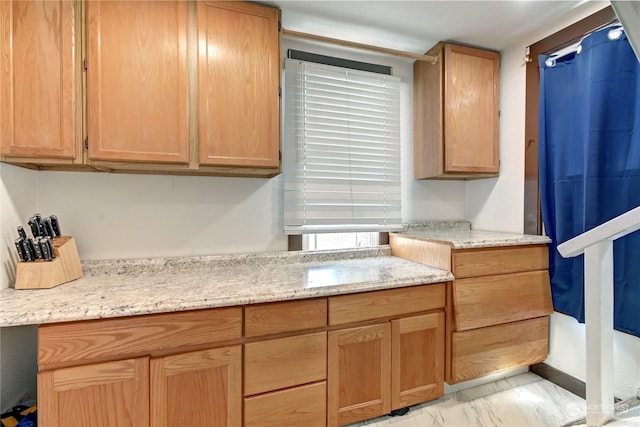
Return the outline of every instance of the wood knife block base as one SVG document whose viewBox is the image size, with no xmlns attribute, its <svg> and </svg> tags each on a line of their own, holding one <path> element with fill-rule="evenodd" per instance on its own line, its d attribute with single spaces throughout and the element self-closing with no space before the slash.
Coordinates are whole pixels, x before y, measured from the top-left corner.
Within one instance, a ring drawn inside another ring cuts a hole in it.
<svg viewBox="0 0 640 427">
<path fill-rule="evenodd" d="M 74 238 L 67 236 L 61 236 L 52 240 L 55 257 L 52 261 L 45 261 L 41 260 L 29 262 L 19 262 L 17 266 L 16 276 L 15 289 L 48 289 L 79 278 L 83 276 L 83 272 Z"/>
</svg>

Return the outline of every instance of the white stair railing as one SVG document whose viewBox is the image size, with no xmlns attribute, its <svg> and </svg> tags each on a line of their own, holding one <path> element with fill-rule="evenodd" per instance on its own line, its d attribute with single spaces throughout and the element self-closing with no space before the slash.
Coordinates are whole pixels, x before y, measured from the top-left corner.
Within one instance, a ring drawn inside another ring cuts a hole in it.
<svg viewBox="0 0 640 427">
<path fill-rule="evenodd" d="M 584 254 L 585 327 L 586 331 L 586 384 L 587 426 L 591 427 L 600 426 L 613 419 L 615 414 L 614 399 L 613 350 L 613 241 L 640 229 L 640 207 L 638 207 L 559 245 L 557 250 L 565 258 L 573 257 Z"/>
</svg>

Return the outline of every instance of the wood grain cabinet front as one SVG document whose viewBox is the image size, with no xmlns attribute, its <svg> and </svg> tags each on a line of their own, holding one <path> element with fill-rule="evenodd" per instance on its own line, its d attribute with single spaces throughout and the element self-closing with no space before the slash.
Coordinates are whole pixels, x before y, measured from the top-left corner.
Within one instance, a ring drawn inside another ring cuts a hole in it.
<svg viewBox="0 0 640 427">
<path fill-rule="evenodd" d="M 38 425 L 45 427 L 110 427 L 114 426 L 131 427 L 149 427 L 149 401 L 150 397 L 149 376 L 149 357 L 115 361 L 64 368 L 38 373 Z"/>
<path fill-rule="evenodd" d="M 90 161 L 123 161 L 128 162 L 189 163 L 189 127 L 187 53 L 187 2 L 175 1 L 153 2 L 129 2 L 87 1 L 86 6 L 87 38 L 87 75 L 88 153 Z"/>
<path fill-rule="evenodd" d="M 53 167 L 82 163 L 81 126 L 81 84 L 80 67 L 81 57 L 80 4 L 73 1 L 34 0 L 30 1 L 0 1 L 0 108 L 0 152 L 3 161 L 14 163 L 24 163 L 33 168 L 33 163 L 45 163 Z"/>
<path fill-rule="evenodd" d="M 38 401 L 41 424 L 46 427 L 93 426 L 163 427 L 185 425 L 214 427 L 339 426 L 387 414 L 391 411 L 440 397 L 443 393 L 444 363 L 444 283 L 319 298 L 210 309 L 42 325 L 38 329 Z M 328 320 L 333 309 L 337 323 L 330 325 Z"/>
<path fill-rule="evenodd" d="M 145 426 L 162 427 L 185 425 L 240 427 L 242 422 L 242 307 L 224 308 L 45 325 L 38 328 L 38 410 L 40 423 L 46 427 L 93 426 L 101 427 L 124 426 Z"/>
<path fill-rule="evenodd" d="M 441 42 L 426 53 L 438 57 L 436 64 L 422 61 L 414 61 L 414 179 L 470 179 L 497 176 L 499 172 L 499 68 L 500 57 L 498 52 Z"/>
<path fill-rule="evenodd" d="M 481 377 L 493 373 L 525 366 L 544 361 L 548 352 L 549 316 L 553 311 L 553 307 L 548 270 L 548 248 L 545 244 L 463 249 L 454 248 L 446 241 L 425 240 L 411 236 L 392 234 L 390 240 L 392 255 L 452 271 L 456 279 L 447 288 L 446 349 L 445 381 L 452 384 Z"/>
<path fill-rule="evenodd" d="M 198 53 L 198 89 L 199 159 L 200 165 L 251 167 L 279 169 L 280 133 L 280 111 L 279 102 L 280 75 L 279 10 L 247 2 L 233 2 L 228 1 L 212 2 L 201 1 L 197 3 Z"/>
<path fill-rule="evenodd" d="M 232 346 L 178 354 L 151 359 L 151 423 L 152 427 L 195 426 L 220 427 L 242 427 L 242 349 L 240 345 Z"/>
<path fill-rule="evenodd" d="M 436 284 L 329 297 L 329 322 L 331 329 L 328 336 L 328 387 L 327 420 L 330 427 L 340 426 L 387 414 L 391 411 L 427 401 L 442 396 L 444 392 L 445 330 L 445 284 Z"/>
<path fill-rule="evenodd" d="M 0 89 L 3 95 L 0 105 L 0 151 L 2 161 L 37 169 L 174 174 L 272 177 L 280 172 L 280 10 L 271 6 L 242 1 L 38 1 L 0 1 Z"/>
</svg>

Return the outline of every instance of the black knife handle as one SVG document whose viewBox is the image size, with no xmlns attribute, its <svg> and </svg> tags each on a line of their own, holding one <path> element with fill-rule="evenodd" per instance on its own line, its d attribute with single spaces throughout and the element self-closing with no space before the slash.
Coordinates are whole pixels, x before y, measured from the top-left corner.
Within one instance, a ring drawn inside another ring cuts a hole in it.
<svg viewBox="0 0 640 427">
<path fill-rule="evenodd" d="M 43 260 L 48 261 L 52 261 L 51 253 L 45 239 L 41 238 L 37 242 L 39 246 Z"/>
<path fill-rule="evenodd" d="M 50 215 L 49 219 L 54 233 L 55 234 L 51 237 L 60 237 L 61 235 L 61 230 L 59 222 L 56 215 Z"/>
<path fill-rule="evenodd" d="M 43 239 L 48 247 L 49 251 L 50 254 L 52 259 L 56 258 L 54 251 L 52 242 L 52 238 L 47 236 Z"/>
<path fill-rule="evenodd" d="M 26 233 L 23 227 L 22 226 L 18 226 L 17 229 L 19 235 L 21 239 L 26 239 L 27 237 Z"/>
<path fill-rule="evenodd" d="M 28 238 L 29 244 L 33 251 L 34 257 L 34 259 L 42 259 L 42 252 L 41 252 L 39 244 L 37 240 L 33 238 Z"/>
<path fill-rule="evenodd" d="M 44 236 L 47 237 L 55 237 L 55 234 L 50 218 L 44 218 L 43 220 L 44 232 Z"/>
<path fill-rule="evenodd" d="M 29 244 L 29 239 L 22 239 L 21 243 L 23 248 L 23 253 L 25 254 L 26 260 L 27 261 L 34 261 L 35 258 L 33 250 L 30 243 Z"/>
<path fill-rule="evenodd" d="M 22 242 L 23 242 L 23 238 L 19 238 L 15 240 L 15 244 L 17 251 L 20 262 L 24 262 L 28 261 L 27 255 L 25 254 Z"/>
<path fill-rule="evenodd" d="M 38 221 L 34 218 L 36 217 L 31 217 L 28 222 L 28 224 L 32 232 L 33 238 L 41 236 L 40 235 L 40 227 Z"/>
</svg>

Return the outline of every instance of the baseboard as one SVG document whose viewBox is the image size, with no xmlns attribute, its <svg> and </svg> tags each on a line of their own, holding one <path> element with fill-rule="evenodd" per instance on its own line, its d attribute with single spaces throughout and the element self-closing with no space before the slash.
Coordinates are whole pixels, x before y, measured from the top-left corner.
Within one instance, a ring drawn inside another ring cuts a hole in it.
<svg viewBox="0 0 640 427">
<path fill-rule="evenodd" d="M 535 374 L 559 386 L 583 399 L 586 399 L 586 383 L 545 363 L 540 363 L 531 366 L 530 371 Z"/>
</svg>

